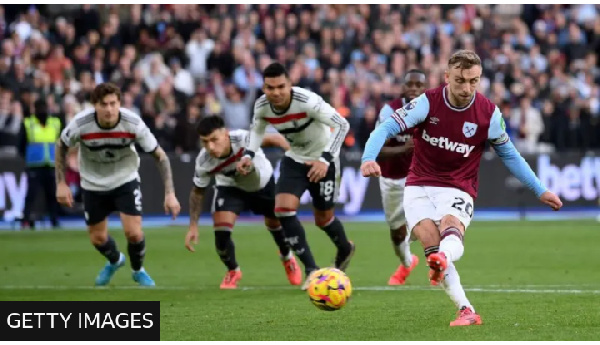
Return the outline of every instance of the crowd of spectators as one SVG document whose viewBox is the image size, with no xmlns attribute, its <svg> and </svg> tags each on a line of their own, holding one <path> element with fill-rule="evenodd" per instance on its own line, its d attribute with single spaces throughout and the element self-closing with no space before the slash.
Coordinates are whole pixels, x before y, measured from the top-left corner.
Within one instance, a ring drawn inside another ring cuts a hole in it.
<svg viewBox="0 0 600 345">
<path fill-rule="evenodd" d="M 447 60 L 455 49 L 474 49 L 483 60 L 483 75 L 480 90 L 501 108 L 510 134 L 521 150 L 528 152 L 579 150 L 586 151 L 600 148 L 600 5 L 322 5 L 5 5 L 0 7 L 0 154 L 14 154 L 22 119 L 29 114 L 33 98 L 46 98 L 50 111 L 66 121 L 89 104 L 90 91 L 99 83 L 112 81 L 123 89 L 122 105 L 139 113 L 165 149 L 179 153 L 193 153 L 200 147 L 192 123 L 206 114 L 221 114 L 230 128 L 249 128 L 253 102 L 261 93 L 262 78 L 260 71 L 274 59 L 288 66 L 293 84 L 318 92 L 350 121 L 351 129 L 343 148 L 347 150 L 361 150 L 374 126 L 379 109 L 400 92 L 401 77 L 411 68 L 419 68 L 427 72 L 429 88 L 441 84 Z"/>
</svg>

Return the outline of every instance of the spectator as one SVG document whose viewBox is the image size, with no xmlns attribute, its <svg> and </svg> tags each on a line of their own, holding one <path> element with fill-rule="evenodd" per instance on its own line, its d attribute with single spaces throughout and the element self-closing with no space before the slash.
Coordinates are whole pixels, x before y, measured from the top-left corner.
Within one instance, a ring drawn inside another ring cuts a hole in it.
<svg viewBox="0 0 600 345">
<path fill-rule="evenodd" d="M 0 89 L 0 156 L 7 157 L 15 157 L 18 153 L 19 137 L 23 115 L 22 108 L 20 102 L 12 100 L 12 91 L 6 89 L 4 90 Z"/>
<path fill-rule="evenodd" d="M 525 97 L 521 99 L 519 107 L 512 110 L 510 118 L 510 126 L 513 128 L 518 128 L 518 133 L 516 143 L 517 148 L 524 153 L 534 153 L 538 152 L 538 144 L 540 136 L 544 131 L 544 123 L 540 111 L 531 105 L 531 99 Z"/>
<path fill-rule="evenodd" d="M 599 149 L 598 86 L 600 82 L 600 22 L 598 5 L 414 5 L 248 5 L 242 6 L 214 5 L 84 5 L 64 7 L 47 6 L 38 8 L 0 6 L 0 81 L 11 90 L 13 99 L 21 101 L 25 117 L 29 114 L 34 94 L 51 95 L 58 100 L 75 95 L 76 108 L 71 102 L 57 102 L 61 110 L 86 107 L 91 89 L 99 82 L 114 81 L 128 93 L 133 109 L 138 109 L 167 147 L 176 148 L 175 125 L 186 123 L 189 103 L 197 104 L 201 114 L 223 114 L 232 126 L 241 128 L 249 124 L 250 111 L 243 106 L 245 98 L 262 87 L 260 70 L 273 59 L 285 63 L 295 84 L 318 92 L 326 101 L 337 102 L 336 108 L 347 113 L 356 141 L 348 140 L 346 148 L 359 146 L 369 123 L 365 120 L 369 107 L 377 108 L 398 91 L 398 79 L 410 68 L 419 67 L 427 73 L 429 86 L 442 84 L 446 61 L 455 48 L 474 48 L 480 55 L 484 64 L 480 92 L 492 99 L 507 112 L 506 117 L 520 122 L 521 99 L 527 98 L 531 104 L 528 113 L 540 112 L 544 126 L 538 140 L 559 151 L 577 149 Z M 207 84 L 216 72 L 234 83 L 238 90 L 226 85 L 218 98 L 215 87 Z M 518 125 L 513 134 L 524 143 L 532 137 Z M 246 110 L 234 116 L 225 106 L 233 103 Z M 199 92 L 203 102 L 195 102 Z"/>
<path fill-rule="evenodd" d="M 256 88 L 250 87 L 246 92 L 244 97 L 236 85 L 230 84 L 224 86 L 222 78 L 220 74 L 215 74 L 213 80 L 216 96 L 223 110 L 223 115 L 227 129 L 249 129 L 252 114 L 251 113 L 252 107 L 256 98 Z M 250 74 L 248 81 L 251 84 L 255 84 L 254 74 Z"/>
</svg>

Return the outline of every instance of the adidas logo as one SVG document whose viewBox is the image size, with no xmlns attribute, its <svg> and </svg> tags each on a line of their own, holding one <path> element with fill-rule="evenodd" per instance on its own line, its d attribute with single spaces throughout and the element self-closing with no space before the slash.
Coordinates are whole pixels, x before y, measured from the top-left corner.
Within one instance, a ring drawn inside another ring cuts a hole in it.
<svg viewBox="0 0 600 345">
<path fill-rule="evenodd" d="M 422 138 L 432 146 L 441 148 L 446 150 L 463 154 L 463 157 L 469 157 L 470 153 L 474 150 L 475 146 L 471 146 L 466 144 L 452 141 L 445 137 L 432 137 L 426 133 L 425 129 L 422 134 Z"/>
</svg>

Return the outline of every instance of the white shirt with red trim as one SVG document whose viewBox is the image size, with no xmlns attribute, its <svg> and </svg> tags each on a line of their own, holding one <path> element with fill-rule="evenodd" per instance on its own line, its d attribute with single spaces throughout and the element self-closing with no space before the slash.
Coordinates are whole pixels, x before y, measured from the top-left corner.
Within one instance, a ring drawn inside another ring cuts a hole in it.
<svg viewBox="0 0 600 345">
<path fill-rule="evenodd" d="M 322 97 L 315 93 L 299 87 L 292 87 L 291 103 L 288 109 L 279 112 L 274 109 L 264 95 L 255 101 L 254 110 L 254 118 L 247 147 L 254 152 L 260 147 L 267 125 L 271 125 L 289 141 L 291 148 L 286 155 L 298 162 L 302 163 L 313 160 L 318 160 L 323 152 L 328 152 L 334 158 L 339 156 L 340 149 L 349 130 L 349 124 L 331 105 L 324 101 Z"/>
<path fill-rule="evenodd" d="M 120 108 L 119 120 L 113 128 L 108 129 L 99 127 L 96 117 L 95 110 L 91 108 L 78 113 L 61 133 L 61 140 L 68 147 L 79 145 L 79 152 L 78 156 L 81 181 L 81 187 L 86 190 L 95 191 L 108 191 L 116 188 L 139 177 L 138 171 L 140 159 L 135 147 L 136 142 L 145 152 L 150 153 L 157 149 L 159 143 L 139 115 L 125 108 Z"/>
<path fill-rule="evenodd" d="M 203 148 L 196 159 L 195 172 L 193 179 L 194 184 L 198 187 L 204 188 L 209 185 L 211 177 L 215 175 L 215 182 L 217 186 L 223 186 L 236 187 L 248 192 L 254 192 L 264 188 L 269 181 L 273 173 L 273 168 L 271 164 L 260 147 L 255 153 L 252 171 L 246 175 L 241 175 L 236 172 L 236 164 L 243 155 L 245 145 L 249 132 L 245 130 L 237 130 L 229 132 L 231 147 L 231 152 L 227 157 L 217 158 L 213 157 Z"/>
</svg>

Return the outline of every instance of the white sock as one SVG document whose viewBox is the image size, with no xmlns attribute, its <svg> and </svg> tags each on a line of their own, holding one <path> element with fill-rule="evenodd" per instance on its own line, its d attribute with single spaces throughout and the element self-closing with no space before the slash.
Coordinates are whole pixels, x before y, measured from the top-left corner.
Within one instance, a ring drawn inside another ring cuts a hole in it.
<svg viewBox="0 0 600 345">
<path fill-rule="evenodd" d="M 440 243 L 439 250 L 445 254 L 447 258 L 450 262 L 458 261 L 462 256 L 464 252 L 464 246 L 461 238 L 454 234 L 450 234 L 445 237 Z"/>
<path fill-rule="evenodd" d="M 394 249 L 396 253 L 396 254 L 400 259 L 402 264 L 406 267 L 410 267 L 412 263 L 412 254 L 410 250 L 410 242 L 407 236 L 404 241 L 397 246 L 394 245 Z"/>
<path fill-rule="evenodd" d="M 447 294 L 455 304 L 458 309 L 460 309 L 463 307 L 470 307 L 475 313 L 475 310 L 467 298 L 464 290 L 461 284 L 459 275 L 454 264 L 452 262 L 448 262 L 448 265 L 445 271 L 445 278 L 442 282 L 442 286 Z"/>
<path fill-rule="evenodd" d="M 281 260 L 283 261 L 287 261 L 292 259 L 293 255 L 293 253 L 291 249 L 290 250 L 287 256 L 284 256 L 280 255 Z"/>
</svg>

